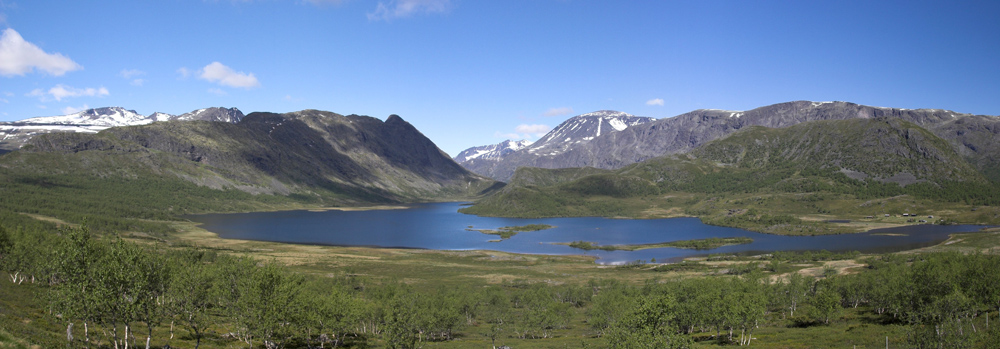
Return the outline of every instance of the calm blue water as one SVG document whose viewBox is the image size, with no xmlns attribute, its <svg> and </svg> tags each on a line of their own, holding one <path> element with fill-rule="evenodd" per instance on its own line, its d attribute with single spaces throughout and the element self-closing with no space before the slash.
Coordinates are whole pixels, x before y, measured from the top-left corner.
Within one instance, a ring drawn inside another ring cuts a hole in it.
<svg viewBox="0 0 1000 349">
<path fill-rule="evenodd" d="M 289 243 L 457 250 L 492 250 L 520 253 L 564 255 L 569 254 L 584 254 L 598 257 L 598 263 L 619 263 L 640 260 L 668 261 L 695 255 L 715 253 L 764 252 L 782 250 L 822 250 L 835 251 L 890 252 L 929 246 L 945 240 L 949 233 L 975 231 L 982 227 L 969 225 L 959 226 L 917 225 L 856 234 L 805 237 L 761 234 L 740 229 L 705 225 L 698 218 L 682 218 L 639 220 L 608 219 L 591 217 L 527 219 L 482 217 L 458 213 L 459 203 L 417 204 L 408 209 L 359 211 L 294 211 L 199 215 L 187 217 L 223 238 L 285 242 Z M 602 244 L 642 244 L 719 237 L 739 237 L 752 237 L 753 243 L 700 251 L 671 248 L 664 248 L 635 251 L 585 251 L 550 243 L 555 242 L 590 241 Z M 488 242 L 500 237 L 464 230 L 470 226 L 479 229 L 494 229 L 505 226 L 518 226 L 527 224 L 548 224 L 556 227 L 548 230 L 521 233 L 500 242 Z M 907 236 L 885 236 L 872 233 L 899 233 Z"/>
</svg>

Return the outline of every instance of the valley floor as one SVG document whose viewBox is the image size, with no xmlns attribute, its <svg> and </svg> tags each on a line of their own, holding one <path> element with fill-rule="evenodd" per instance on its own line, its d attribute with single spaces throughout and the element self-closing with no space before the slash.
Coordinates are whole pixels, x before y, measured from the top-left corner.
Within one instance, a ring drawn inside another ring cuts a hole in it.
<svg viewBox="0 0 1000 349">
<path fill-rule="evenodd" d="M 596 281 L 604 283 L 611 281 L 637 286 L 681 280 L 725 278 L 741 268 L 760 270 L 773 282 L 785 281 L 793 274 L 819 278 L 860 273 L 866 266 L 867 255 L 849 254 L 817 254 L 776 263 L 766 256 L 717 256 L 688 259 L 681 263 L 614 266 L 599 266 L 586 256 L 524 255 L 490 251 L 445 251 L 304 245 L 224 239 L 191 223 L 172 223 L 177 232 L 163 237 L 140 234 L 122 234 L 127 240 L 159 250 L 197 250 L 252 257 L 263 262 L 276 261 L 294 272 L 326 278 L 362 278 L 374 284 L 401 282 L 417 289 L 449 288 L 462 289 L 539 284 L 553 286 L 564 285 L 585 286 Z M 907 346 L 912 326 L 897 322 L 887 322 L 870 305 L 854 308 L 846 307 L 829 325 L 773 313 L 760 324 L 751 342 L 754 347 L 779 348 L 835 347 L 875 348 Z M 45 312 L 46 307 L 40 284 L 25 283 L 13 284 L 9 278 L 0 285 L 0 348 L 30 348 L 29 343 L 41 343 L 42 347 L 59 342 L 50 339 L 65 336 L 65 325 Z M 587 308 L 570 308 L 569 323 L 551 331 L 550 338 L 524 339 L 508 333 L 498 338 L 496 344 L 519 348 L 605 347 L 608 343 L 588 322 Z M 950 252 L 1000 254 L 1000 228 L 977 233 L 957 234 L 939 245 L 899 254 Z M 459 326 L 451 340 L 422 342 L 422 346 L 429 348 L 488 348 L 492 343 L 484 334 L 486 324 Z M 736 344 L 716 337 L 714 331 L 696 332 L 691 335 L 695 347 L 727 346 Z M 1000 327 L 996 311 L 974 319 L 976 326 L 985 332 Z M 859 230 L 907 223 L 896 218 L 851 224 Z M 213 330 L 201 347 L 228 347 L 219 328 Z M 191 337 L 177 329 L 177 337 L 171 340 L 171 347 L 194 347 Z M 389 347 L 386 342 L 377 339 L 366 342 L 377 347 Z M 163 338 L 170 335 L 162 325 L 154 337 Z M 990 316 L 998 322 L 987 330 L 985 316 Z M 807 216 L 817 220 L 825 216 Z"/>
</svg>

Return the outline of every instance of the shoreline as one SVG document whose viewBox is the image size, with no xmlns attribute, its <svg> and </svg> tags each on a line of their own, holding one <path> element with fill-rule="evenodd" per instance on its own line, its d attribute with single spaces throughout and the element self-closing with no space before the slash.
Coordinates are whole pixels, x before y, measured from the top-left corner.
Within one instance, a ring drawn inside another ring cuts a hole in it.
<svg viewBox="0 0 1000 349">
<path fill-rule="evenodd" d="M 411 206 L 399 205 L 377 205 L 375 206 L 368 206 L 346 207 L 328 207 L 318 208 L 304 209 L 305 211 L 314 212 L 342 211 L 346 212 L 359 211 L 387 210 L 392 210 L 407 209 L 412 208 Z M 246 212 L 249 213 L 254 213 L 252 212 Z"/>
<path fill-rule="evenodd" d="M 218 214 L 234 214 L 247 213 L 270 212 L 303 211 L 315 212 L 338 211 L 343 211 L 347 212 L 352 211 L 387 210 L 410 209 L 417 205 L 440 203 L 470 203 L 475 198 L 466 198 L 462 199 L 453 199 L 437 201 L 425 201 L 404 203 L 392 204 L 373 204 L 353 206 L 329 206 L 307 205 L 287 205 L 275 207 L 262 207 L 252 210 L 215 211 L 207 212 L 185 214 L 173 217 L 180 219 L 184 219 L 183 217 L 188 216 Z"/>
</svg>

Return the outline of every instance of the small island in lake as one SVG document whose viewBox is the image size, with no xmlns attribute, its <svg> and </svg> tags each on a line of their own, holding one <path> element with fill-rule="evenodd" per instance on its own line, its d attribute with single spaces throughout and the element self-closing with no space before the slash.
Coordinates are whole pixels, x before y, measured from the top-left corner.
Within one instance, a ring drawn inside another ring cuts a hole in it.
<svg viewBox="0 0 1000 349">
<path fill-rule="evenodd" d="M 605 245 L 599 245 L 595 243 L 586 241 L 576 241 L 569 243 L 552 243 L 559 245 L 565 245 L 574 248 L 585 250 L 595 250 L 614 251 L 619 250 L 628 251 L 632 251 L 656 248 L 670 247 L 687 249 L 704 250 L 714 249 L 722 246 L 746 244 L 752 243 L 754 239 L 747 237 L 729 237 L 727 238 L 713 238 L 690 240 L 675 241 L 659 243 L 645 244 L 627 244 Z"/>
<path fill-rule="evenodd" d="M 495 230 L 487 229 L 473 229 L 471 225 L 465 230 L 470 231 L 477 231 L 484 234 L 497 235 L 501 237 L 501 239 L 508 239 L 520 232 L 538 231 L 552 228 L 555 226 L 544 224 L 528 224 L 530 225 L 518 226 L 513 226 L 501 227 Z M 496 240 L 490 241 L 495 243 Z"/>
</svg>

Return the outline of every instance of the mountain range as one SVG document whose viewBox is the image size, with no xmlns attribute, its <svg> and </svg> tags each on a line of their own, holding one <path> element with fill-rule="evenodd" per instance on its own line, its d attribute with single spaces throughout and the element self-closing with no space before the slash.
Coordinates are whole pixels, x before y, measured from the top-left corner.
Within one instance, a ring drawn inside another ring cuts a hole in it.
<svg viewBox="0 0 1000 349">
<path fill-rule="evenodd" d="M 237 123 L 245 116 L 238 108 L 230 108 L 216 107 L 200 109 L 178 115 L 155 112 L 147 116 L 142 115 L 133 110 L 129 110 L 121 107 L 105 107 L 84 110 L 79 112 L 59 116 L 37 117 L 11 122 L 0 122 L 0 152 L 18 149 L 35 135 L 56 132 L 74 132 L 95 133 L 101 130 L 113 127 L 143 125 L 158 122 L 179 120 L 184 121 L 198 120 Z"/>
<path fill-rule="evenodd" d="M 992 179 L 1000 179 L 1000 143 L 995 140 L 1000 131 L 1000 122 L 995 116 L 973 115 L 938 109 L 903 109 L 865 106 L 847 102 L 821 102 L 797 101 L 776 104 L 745 111 L 707 109 L 697 110 L 673 117 L 654 120 L 646 118 L 610 133 L 592 134 L 593 138 L 578 142 L 583 139 L 561 136 L 572 131 L 574 126 L 592 119 L 591 113 L 574 117 L 555 128 L 531 147 L 512 152 L 487 164 L 459 162 L 474 172 L 503 181 L 510 180 L 516 169 L 523 166 L 550 168 L 592 167 L 606 169 L 615 169 L 656 157 L 687 152 L 703 144 L 751 126 L 782 128 L 806 122 L 825 120 L 870 119 L 880 117 L 896 118 L 916 124 L 944 139 L 961 155 Z M 557 151 L 541 151 L 538 146 L 544 139 L 550 148 Z M 606 115 L 614 115 L 609 111 L 601 111 Z"/>
<path fill-rule="evenodd" d="M 862 216 L 889 210 L 934 210 L 954 216 L 969 212 L 968 221 L 987 225 L 1000 221 L 995 214 L 976 215 L 974 205 L 1000 205 L 1000 187 L 957 150 L 955 144 L 912 122 L 888 115 L 869 118 L 809 121 L 782 128 L 749 126 L 685 152 L 652 158 L 614 170 L 589 167 L 554 169 L 519 167 L 507 186 L 461 211 L 469 214 L 512 217 L 594 216 L 633 217 L 696 216 L 714 224 L 793 234 L 847 232 L 820 222 L 801 222 L 798 215 L 825 214 Z M 764 211 L 749 211 L 755 207 Z"/>
<path fill-rule="evenodd" d="M 491 193 L 476 209 L 494 208 L 493 213 L 516 207 L 538 207 L 523 204 L 541 195 L 561 199 L 593 195 L 632 197 L 667 191 L 704 192 L 793 186 L 803 191 L 848 183 L 848 193 L 860 183 L 882 183 L 938 191 L 956 182 L 983 185 L 1000 180 L 1000 120 L 993 116 L 964 114 L 940 109 L 906 109 L 871 107 L 851 103 L 798 101 L 772 105 L 745 111 L 699 110 L 660 120 L 613 111 L 600 111 L 571 117 L 536 142 L 514 141 L 466 150 L 452 159 L 405 120 L 393 114 L 383 121 L 372 117 L 308 110 L 282 114 L 262 112 L 245 115 L 236 108 L 207 108 L 176 116 L 158 113 L 146 116 L 121 108 L 99 108 L 57 117 L 36 118 L 3 124 L 6 144 L 17 151 L 0 156 L 0 178 L 34 196 L 51 187 L 86 189 L 113 179 L 134 187 L 130 196 L 149 195 L 147 178 L 166 188 L 184 183 L 207 189 L 279 196 L 294 201 L 333 206 L 471 198 Z M 510 182 L 506 187 L 488 177 Z"/>
<path fill-rule="evenodd" d="M 145 187 L 170 186 L 192 183 L 202 188 L 289 197 L 295 200 L 333 206 L 411 202 L 472 197 L 494 185 L 494 181 L 470 172 L 460 166 L 415 128 L 398 116 L 392 114 L 384 121 L 371 117 L 310 110 L 282 114 L 257 112 L 244 116 L 205 109 L 189 113 L 193 118 L 211 118 L 218 121 L 191 120 L 187 121 L 153 122 L 142 125 L 107 128 L 97 133 L 56 132 L 32 137 L 20 149 L 0 157 L 0 176 L 14 185 L 37 182 L 41 177 L 50 185 L 79 188 L 100 185 L 104 182 L 125 181 L 122 186 L 137 185 L 130 197 L 150 195 Z M 144 122 L 149 119 L 129 119 Z"/>
</svg>

